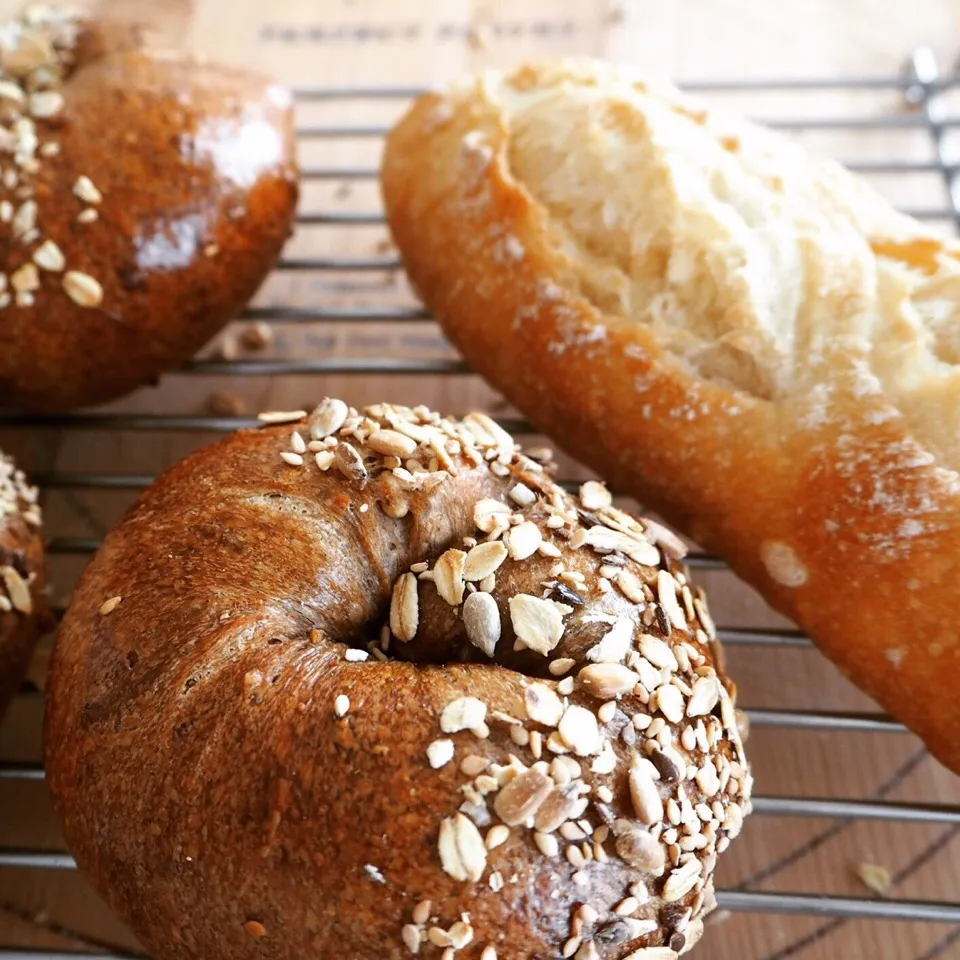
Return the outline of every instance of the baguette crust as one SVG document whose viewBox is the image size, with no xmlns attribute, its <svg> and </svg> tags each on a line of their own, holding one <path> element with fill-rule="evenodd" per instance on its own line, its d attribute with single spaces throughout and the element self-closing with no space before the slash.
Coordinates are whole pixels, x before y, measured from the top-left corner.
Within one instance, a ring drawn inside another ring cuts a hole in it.
<svg viewBox="0 0 960 960">
<path fill-rule="evenodd" d="M 724 558 L 777 608 L 798 622 L 851 679 L 920 735 L 940 761 L 960 772 L 960 699 L 949 681 L 960 669 L 960 640 L 955 620 L 960 578 L 960 247 L 896 212 L 863 183 L 833 163 L 811 159 L 797 145 L 736 118 L 707 112 L 668 86 L 645 83 L 605 64 L 563 63 L 524 67 L 510 76 L 487 74 L 448 93 L 421 98 L 389 136 L 382 173 L 388 218 L 413 283 L 471 364 L 566 449 Z"/>
</svg>

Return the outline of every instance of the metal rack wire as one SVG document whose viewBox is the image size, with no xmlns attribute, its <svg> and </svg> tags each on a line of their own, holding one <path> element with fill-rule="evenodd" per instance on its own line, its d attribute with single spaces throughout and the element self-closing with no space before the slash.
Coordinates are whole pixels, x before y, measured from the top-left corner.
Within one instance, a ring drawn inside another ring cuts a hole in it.
<svg viewBox="0 0 960 960">
<path fill-rule="evenodd" d="M 960 74 L 940 75 L 930 51 L 917 50 L 901 76 L 862 78 L 702 82 L 684 84 L 687 88 L 705 92 L 806 91 L 867 90 L 900 93 L 905 112 L 878 116 L 767 117 L 770 125 L 789 130 L 840 130 L 920 129 L 931 139 L 932 160 L 867 159 L 848 162 L 853 169 L 872 175 L 935 174 L 943 180 L 946 204 L 907 211 L 920 218 L 941 221 L 960 230 L 960 166 L 949 158 L 947 138 L 960 121 L 945 105 L 947 94 L 960 87 Z M 952 902 L 781 893 L 740 889 L 720 891 L 717 898 L 724 910 L 808 915 L 820 917 L 926 921 L 960 925 L 960 898 L 957 891 L 946 891 Z M 405 374 L 456 377 L 469 372 L 461 359 L 378 357 L 313 357 L 305 359 L 197 359 L 184 367 L 186 375 L 243 376 Z M 937 824 L 960 828 L 960 806 L 897 802 L 881 797 L 854 799 L 760 796 L 755 799 L 756 815 Z M 250 418 L 178 414 L 93 412 L 59 416 L 0 415 L 0 427 L 31 429 L 220 433 L 255 424 Z M 419 306 L 326 302 L 321 299 L 304 306 L 255 306 L 246 311 L 243 318 L 285 324 L 408 324 L 429 322 L 429 315 Z M 902 726 L 881 714 L 765 709 L 747 710 L 753 726 L 875 733 L 901 733 Z M 151 483 L 151 475 L 97 472 L 50 471 L 35 478 L 46 491 L 137 491 Z M 394 255 L 286 258 L 278 266 L 280 272 L 340 273 L 397 270 L 400 263 Z M 304 87 L 296 92 L 302 104 L 360 99 L 404 101 L 421 91 L 408 88 L 348 88 Z M 719 630 L 726 645 L 783 650 L 808 647 L 810 641 L 796 632 L 725 627 Z M 0 847 L 0 868 L 73 870 L 73 860 L 64 852 Z M 299 226 L 341 230 L 384 224 L 380 210 L 356 213 L 306 209 L 298 217 Z M 378 139 L 387 131 L 384 125 L 343 126 L 310 124 L 299 129 L 303 140 Z M 306 182 L 340 181 L 361 183 L 376 179 L 376 167 L 355 165 L 341 167 L 308 165 L 302 173 Z M 98 548 L 98 539 L 53 533 L 49 548 L 52 555 L 85 557 Z M 0 761 L 0 781 L 42 781 L 40 765 Z M 33 951 L 0 947 L 0 960 L 35 958 L 73 960 L 80 953 Z M 698 553 L 690 559 L 693 568 L 715 570 L 723 567 L 719 559 Z M 924 958 L 943 957 L 960 936 L 948 934 L 939 948 L 924 954 Z M 529 424 L 514 419 L 503 423 L 517 435 L 533 432 Z"/>
</svg>

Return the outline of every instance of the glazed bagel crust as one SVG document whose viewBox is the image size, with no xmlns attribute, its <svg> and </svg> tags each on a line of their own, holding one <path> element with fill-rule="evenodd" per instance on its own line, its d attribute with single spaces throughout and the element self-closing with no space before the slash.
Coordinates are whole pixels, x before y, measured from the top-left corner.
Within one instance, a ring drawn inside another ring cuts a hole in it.
<svg viewBox="0 0 960 960">
<path fill-rule="evenodd" d="M 103 402 L 136 388 L 186 360 L 246 304 L 273 265 L 290 232 L 297 194 L 291 97 L 286 90 L 253 73 L 209 64 L 144 47 L 135 28 L 113 22 L 74 21 L 52 14 L 54 25 L 25 26 L 23 44 L 39 35 L 57 37 L 57 45 L 39 68 L 65 77 L 50 93 L 63 101 L 55 115 L 33 117 L 27 156 L 0 164 L 13 188 L 0 187 L 0 200 L 13 205 L 3 229 L 12 231 L 3 266 L 6 281 L 0 314 L 0 396 L 7 407 L 54 411 Z M 8 100 L 0 104 L 0 120 L 11 122 L 5 112 L 22 110 Z M 26 233 L 19 228 L 21 207 L 32 202 L 36 211 L 23 214 Z M 36 252 L 50 240 L 61 256 Z M 66 286 L 74 273 L 82 276 L 72 294 Z M 34 277 L 18 272 L 31 263 L 39 267 Z M 17 81 L 29 88 L 31 73 Z"/>
<path fill-rule="evenodd" d="M 578 956 L 612 960 L 655 945 L 664 950 L 638 957 L 673 958 L 696 943 L 713 900 L 712 868 L 749 809 L 750 779 L 703 597 L 688 585 L 673 536 L 614 511 L 601 488 L 590 511 L 563 493 L 485 417 L 464 424 L 385 405 L 356 414 L 325 445 L 322 414 L 294 424 L 241 432 L 188 458 L 155 483 L 108 538 L 79 585 L 60 632 L 47 686 L 46 745 L 48 779 L 71 851 L 94 884 L 158 959 L 334 956 L 363 960 L 440 954 L 450 945 L 463 957 L 552 958 L 576 936 Z M 614 690 L 603 679 L 612 668 L 625 683 Z M 482 598 L 493 620 L 474 617 Z"/>
<path fill-rule="evenodd" d="M 34 646 L 45 624 L 43 543 L 40 531 L 41 518 L 36 489 L 28 485 L 24 477 L 9 458 L 0 453 L 0 716 L 23 679 Z"/>
<path fill-rule="evenodd" d="M 710 550 L 720 553 L 777 608 L 798 622 L 851 679 L 917 732 L 941 761 L 960 772 L 960 702 L 947 678 L 960 670 L 960 641 L 955 616 L 960 578 L 960 316 L 960 247 L 904 217 L 838 165 L 810 158 L 797 145 L 736 118 L 710 112 L 664 83 L 646 82 L 607 65 L 587 62 L 528 66 L 508 76 L 488 74 L 418 101 L 388 137 L 382 184 L 390 224 L 414 285 L 468 360 L 538 426 L 623 491 L 632 493 Z"/>
</svg>

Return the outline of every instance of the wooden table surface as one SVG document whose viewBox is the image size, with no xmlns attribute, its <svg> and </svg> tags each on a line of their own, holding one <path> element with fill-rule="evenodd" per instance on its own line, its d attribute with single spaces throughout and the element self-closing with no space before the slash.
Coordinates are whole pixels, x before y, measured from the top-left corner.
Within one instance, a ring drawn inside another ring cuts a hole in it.
<svg viewBox="0 0 960 960">
<path fill-rule="evenodd" d="M 431 85 L 466 71 L 552 53 L 603 55 L 688 79 L 897 74 L 912 48 L 928 43 L 945 69 L 960 50 L 960 8 L 954 0 L 767 2 L 760 0 L 640 0 L 617 3 L 523 0 L 504 3 L 365 0 L 237 0 L 228 6 L 216 0 L 108 0 L 99 9 L 154 20 L 159 39 L 215 58 L 263 69 L 292 84 L 363 85 Z M 960 901 L 960 844 L 957 827 L 756 815 L 721 865 L 721 886 L 758 890 L 871 896 L 854 871 L 863 862 L 882 865 L 897 879 L 889 897 Z M 936 765 L 913 737 L 900 734 L 849 734 L 756 726 L 749 742 L 760 794 L 960 804 L 959 782 Z M 958 933 L 942 925 L 719 913 L 696 956 L 721 960 L 924 960 L 960 958 Z M 309 399 L 336 393 L 357 404 L 385 399 L 427 403 L 453 413 L 477 406 L 509 416 L 510 409 L 473 376 L 436 377 L 338 375 L 283 378 L 175 375 L 112 406 L 112 411 L 202 414 L 213 391 L 227 391 L 250 410 L 297 407 Z M 0 946 L 136 951 L 135 942 L 75 872 L 0 869 Z M 31 470 L 153 474 L 210 437 L 209 432 L 5 430 L 0 438 Z M 730 667 L 748 707 L 839 711 L 876 709 L 812 649 L 766 650 L 739 647 L 729 648 Z M 274 342 L 256 357 L 451 357 L 433 323 L 404 324 L 276 324 Z M 256 303 L 341 306 L 414 304 L 401 276 L 387 265 L 383 270 L 346 273 L 282 272 L 270 277 Z M 722 100 L 761 117 L 870 115 L 902 116 L 905 108 L 898 91 L 835 91 L 726 93 Z M 0 782 L 0 847 L 60 849 L 60 841 L 41 782 Z M 45 497 L 49 532 L 58 536 L 100 537 L 130 501 L 131 491 L 57 490 Z M 931 140 L 925 129 L 806 132 L 811 148 L 849 159 L 931 159 Z M 290 245 L 290 257 L 392 257 L 384 227 L 303 227 Z M 718 621 L 738 627 L 781 624 L 751 592 L 720 572 L 704 574 Z M 305 182 L 303 211 L 374 211 L 379 204 L 375 181 L 346 178 Z M 34 762 L 40 758 L 40 697 L 25 692 L 0 728 L 0 759 Z M 397 115 L 403 100 L 302 103 L 301 124 L 385 124 Z M 380 145 L 377 138 L 305 140 L 301 157 L 305 166 L 376 168 Z M 943 183 L 936 173 L 877 177 L 878 186 L 905 207 L 944 206 Z M 85 557 L 53 557 L 54 597 L 66 600 Z M 582 468 L 565 463 L 566 476 L 587 476 Z M 0 0 L 0 13 L 20 6 Z"/>
</svg>

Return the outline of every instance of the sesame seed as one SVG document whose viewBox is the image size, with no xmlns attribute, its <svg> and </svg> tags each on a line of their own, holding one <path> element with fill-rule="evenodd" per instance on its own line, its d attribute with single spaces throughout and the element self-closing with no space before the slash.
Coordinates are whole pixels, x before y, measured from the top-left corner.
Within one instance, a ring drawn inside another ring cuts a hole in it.
<svg viewBox="0 0 960 960">
<path fill-rule="evenodd" d="M 299 454 L 303 454 L 307 452 L 307 446 L 302 436 L 298 431 L 294 430 L 291 435 L 291 446 L 294 453 Z"/>
<path fill-rule="evenodd" d="M 340 718 L 344 717 L 349 711 L 351 705 L 349 697 L 344 694 L 341 694 L 336 696 L 334 703 L 334 712 L 337 717 Z"/>
<path fill-rule="evenodd" d="M 123 596 L 117 595 L 103 602 L 99 608 L 99 613 L 102 615 L 107 615 L 114 611 L 120 604 Z"/>
<path fill-rule="evenodd" d="M 491 945 L 487 945 L 481 953 L 480 960 L 497 960 L 497 950 Z"/>
<path fill-rule="evenodd" d="M 303 457 L 299 454 L 288 451 L 281 451 L 280 456 L 288 465 L 295 466 L 302 466 L 304 462 Z"/>
<path fill-rule="evenodd" d="M 259 938 L 265 936 L 266 930 L 263 924 L 254 920 L 248 920 L 242 924 L 244 931 L 251 936 Z"/>
<path fill-rule="evenodd" d="M 72 300 L 78 305 L 85 308 L 92 308 L 100 305 L 103 299 L 103 290 L 99 282 L 90 275 L 80 271 L 69 271 L 63 277 L 62 284 L 65 291 Z"/>
<path fill-rule="evenodd" d="M 488 850 L 492 850 L 500 846 L 508 840 L 510 835 L 510 828 L 503 824 L 495 824 L 488 832 L 485 839 L 485 844 Z"/>
<path fill-rule="evenodd" d="M 568 658 L 559 658 L 554 660 L 548 665 L 548 669 L 551 674 L 555 676 L 561 676 L 569 671 L 575 664 L 575 660 Z"/>
<path fill-rule="evenodd" d="M 422 900 L 416 904 L 412 912 L 412 918 L 414 923 L 420 926 L 426 924 L 429 919 L 432 909 L 432 902 L 429 900 Z"/>
<path fill-rule="evenodd" d="M 78 177 L 73 186 L 73 192 L 76 197 L 88 204 L 95 205 L 101 203 L 103 198 L 102 194 L 89 177 L 84 174 Z"/>
<path fill-rule="evenodd" d="M 92 208 L 86 208 L 77 215 L 76 220 L 82 224 L 89 224 L 98 220 L 99 214 L 97 210 Z"/>
</svg>

